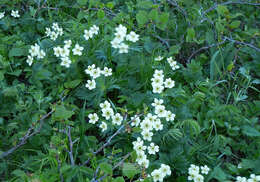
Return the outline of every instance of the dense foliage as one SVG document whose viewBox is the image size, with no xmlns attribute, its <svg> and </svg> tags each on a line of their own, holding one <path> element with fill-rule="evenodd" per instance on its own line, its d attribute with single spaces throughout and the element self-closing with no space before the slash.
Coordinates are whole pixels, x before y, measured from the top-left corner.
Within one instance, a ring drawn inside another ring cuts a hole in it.
<svg viewBox="0 0 260 182">
<path fill-rule="evenodd" d="M 165 0 L 0 0 L 0 162 L 0 181 L 26 181 L 37 182 L 72 181 L 82 182 L 97 181 L 117 182 L 130 181 L 166 181 L 170 182 L 201 181 L 246 181 L 251 182 L 260 181 L 260 148 L 260 88 L 260 2 L 233 0 L 229 1 Z"/>
</svg>

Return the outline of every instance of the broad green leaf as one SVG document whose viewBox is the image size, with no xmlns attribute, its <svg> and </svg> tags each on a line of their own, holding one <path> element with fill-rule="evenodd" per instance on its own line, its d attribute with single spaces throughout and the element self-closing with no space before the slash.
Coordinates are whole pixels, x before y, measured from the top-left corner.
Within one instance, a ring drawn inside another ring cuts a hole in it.
<svg viewBox="0 0 260 182">
<path fill-rule="evenodd" d="M 139 11 L 136 16 L 136 17 L 139 27 L 141 27 L 148 22 L 148 16 L 146 12 L 147 11 Z"/>
<path fill-rule="evenodd" d="M 194 28 L 188 28 L 187 32 L 186 41 L 188 42 L 192 42 L 194 40 L 195 36 L 195 32 Z"/>
<path fill-rule="evenodd" d="M 9 57 L 13 57 L 24 56 L 26 55 L 26 53 L 25 49 L 21 48 L 12 48 L 9 52 Z"/>
<path fill-rule="evenodd" d="M 244 134 L 251 137 L 259 137 L 260 135 L 260 131 L 259 131 L 256 129 L 250 126 L 246 125 L 244 126 L 242 126 L 242 130 L 243 134 Z"/>
<path fill-rule="evenodd" d="M 217 10 L 218 13 L 223 16 L 228 14 L 229 12 L 226 6 L 220 5 L 218 5 Z"/>
<path fill-rule="evenodd" d="M 157 28 L 162 29 L 160 30 L 165 30 L 166 27 L 169 19 L 169 13 L 167 12 L 165 12 L 160 15 L 159 16 L 158 22 L 156 24 Z"/>
<path fill-rule="evenodd" d="M 149 15 L 149 19 L 150 19 L 155 22 L 158 21 L 158 10 L 154 9 L 152 9 L 149 13 L 148 17 Z"/>
<path fill-rule="evenodd" d="M 113 174 L 112 165 L 105 162 L 104 162 L 99 165 L 101 170 L 108 174 L 112 175 Z"/>
<path fill-rule="evenodd" d="M 220 63 L 219 65 L 220 59 L 217 59 L 220 52 L 219 51 L 219 50 L 215 52 L 211 59 L 210 64 L 210 79 L 213 79 L 211 80 L 215 79 L 218 73 L 221 73 L 220 68 Z"/>
<path fill-rule="evenodd" d="M 53 117 L 58 120 L 65 120 L 70 118 L 74 113 L 73 111 L 70 111 L 66 109 L 63 105 L 58 105 L 57 107 L 56 105 L 55 113 L 54 111 Z"/>
<path fill-rule="evenodd" d="M 123 175 L 131 179 L 137 174 L 140 172 L 136 169 L 136 167 L 131 163 L 124 163 L 123 168 Z"/>
<path fill-rule="evenodd" d="M 88 1 L 89 0 L 77 0 L 77 3 L 82 6 L 86 5 Z"/>
<path fill-rule="evenodd" d="M 230 25 L 230 28 L 233 29 L 238 28 L 239 27 L 241 22 L 239 20 L 235 20 L 237 21 L 233 21 Z"/>
<path fill-rule="evenodd" d="M 76 79 L 78 80 L 76 80 L 65 82 L 64 86 L 66 87 L 64 88 L 74 88 L 79 85 L 82 80 Z"/>
<path fill-rule="evenodd" d="M 124 178 L 122 177 L 117 177 L 117 178 L 112 180 L 112 182 L 125 182 Z"/>
</svg>

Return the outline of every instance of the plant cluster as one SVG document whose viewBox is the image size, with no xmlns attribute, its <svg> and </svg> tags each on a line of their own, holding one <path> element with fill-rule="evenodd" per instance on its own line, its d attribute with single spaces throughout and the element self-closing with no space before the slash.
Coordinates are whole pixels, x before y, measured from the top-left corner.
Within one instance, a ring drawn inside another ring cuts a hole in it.
<svg viewBox="0 0 260 182">
<path fill-rule="evenodd" d="M 260 89 L 260 52 L 259 11 L 260 3 L 256 1 L 244 1 L 150 0 L 27 0 L 2 0 L 0 6 L 0 170 L 0 180 L 10 182 L 68 182 L 72 181 L 83 182 L 184 182 L 188 181 L 201 182 L 260 182 Z"/>
</svg>

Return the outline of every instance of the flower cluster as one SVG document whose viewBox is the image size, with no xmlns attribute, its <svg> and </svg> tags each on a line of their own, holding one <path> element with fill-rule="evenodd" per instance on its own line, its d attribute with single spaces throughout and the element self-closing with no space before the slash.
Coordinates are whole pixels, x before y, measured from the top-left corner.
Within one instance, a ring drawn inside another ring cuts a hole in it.
<svg viewBox="0 0 260 182">
<path fill-rule="evenodd" d="M 1 12 L 0 15 L 0 19 L 1 19 L 5 16 L 5 12 Z"/>
<path fill-rule="evenodd" d="M 33 45 L 35 46 L 32 45 L 29 51 L 30 55 L 29 54 L 26 61 L 29 65 L 30 66 L 31 66 L 33 62 L 35 56 L 37 59 L 41 59 L 45 57 L 46 53 L 42 50 L 41 50 L 39 45 L 37 44 Z"/>
<path fill-rule="evenodd" d="M 119 26 L 115 28 L 116 31 L 114 35 L 115 35 L 115 37 L 111 42 L 112 47 L 116 49 L 119 49 L 119 53 L 128 53 L 129 46 L 126 44 L 124 42 L 125 38 L 128 41 L 135 42 L 139 40 L 139 35 L 132 31 L 128 34 L 127 33 L 127 28 L 124 26 L 120 24 Z"/>
<path fill-rule="evenodd" d="M 162 182 L 165 176 L 166 177 L 167 175 L 171 175 L 171 173 L 170 166 L 163 164 L 161 164 L 161 166 L 159 169 L 155 169 L 151 174 L 152 177 L 154 182 L 158 182 L 156 181 Z"/>
<path fill-rule="evenodd" d="M 60 26 L 56 23 L 53 23 L 52 27 L 51 28 L 47 27 L 45 33 L 48 38 L 49 36 L 51 40 L 55 41 L 58 37 L 58 36 L 62 36 L 63 35 L 63 31 L 62 27 L 58 27 Z"/>
<path fill-rule="evenodd" d="M 236 182 L 260 182 L 260 175 L 251 174 L 249 179 L 248 179 L 245 177 L 237 176 L 236 178 Z"/>
<path fill-rule="evenodd" d="M 123 120 L 123 117 L 118 113 L 114 113 L 113 108 L 112 110 L 111 104 L 107 101 L 106 101 L 102 103 L 101 102 L 100 106 L 102 113 L 102 117 L 104 117 L 107 121 L 111 119 L 113 125 L 121 125 Z M 92 113 L 88 115 L 89 121 L 89 123 L 94 124 L 97 122 L 98 122 L 99 118 L 97 114 L 96 113 Z M 103 121 L 102 122 L 99 126 L 102 130 L 102 132 L 106 131 L 107 129 L 107 123 Z"/>
<path fill-rule="evenodd" d="M 11 16 L 16 17 L 14 18 L 19 18 L 20 17 L 19 12 L 18 10 L 14 11 L 13 9 L 11 12 Z"/>
<path fill-rule="evenodd" d="M 92 78 L 92 80 L 87 80 L 87 84 L 85 86 L 90 90 L 94 89 L 95 87 L 96 89 L 96 84 L 95 79 L 101 76 L 102 73 L 105 77 L 113 75 L 112 74 L 112 69 L 110 68 L 104 67 L 104 70 L 101 70 L 98 66 L 97 69 L 95 64 L 90 65 L 92 66 L 88 66 L 88 67 L 85 71 L 85 73 L 90 75 Z"/>
<path fill-rule="evenodd" d="M 64 42 L 64 46 L 62 47 L 58 46 L 53 48 L 54 54 L 56 57 L 61 58 L 62 62 L 61 61 L 61 66 L 70 67 L 71 61 L 69 55 L 70 57 L 70 50 L 72 43 L 72 41 L 70 40 L 65 40 Z M 73 49 L 72 48 L 73 55 L 77 55 L 81 56 L 82 55 L 82 51 L 84 48 L 80 46 L 77 43 Z"/>
<path fill-rule="evenodd" d="M 169 111 L 166 110 L 162 99 L 157 99 L 155 98 L 153 103 L 151 104 L 154 108 L 154 113 L 156 114 L 149 113 L 145 116 L 143 120 L 136 116 L 131 118 L 132 122 L 131 125 L 136 127 L 140 126 L 141 130 L 142 140 L 139 136 L 136 141 L 133 142 L 133 148 L 136 152 L 137 156 L 136 162 L 141 166 L 148 168 L 149 166 L 149 162 L 150 162 L 147 158 L 146 149 L 149 155 L 155 155 L 158 151 L 159 153 L 159 146 L 152 142 L 153 130 L 158 131 L 163 129 L 163 125 L 161 119 L 161 118 L 165 118 L 168 121 L 173 121 L 176 115 Z M 151 142 L 147 145 L 144 145 L 144 141 L 146 141 Z M 162 179 L 166 176 L 164 175 L 159 178 Z"/>
<path fill-rule="evenodd" d="M 161 92 L 165 89 L 163 88 L 173 88 L 175 85 L 175 81 L 170 78 L 167 78 L 164 82 L 164 75 L 162 70 L 155 70 L 154 75 L 153 73 L 153 78 L 150 80 L 152 81 L 153 93 L 163 93 Z"/>
<path fill-rule="evenodd" d="M 188 180 L 193 180 L 195 182 L 203 182 L 204 180 L 204 176 L 202 174 L 203 174 L 207 175 L 210 170 L 211 169 L 207 167 L 209 166 L 205 165 L 200 167 L 193 164 L 191 164 L 188 170 L 188 175 L 189 173 Z M 200 168 L 201 169 L 201 175 L 200 172 Z"/>
<path fill-rule="evenodd" d="M 94 25 L 88 30 L 84 30 L 84 37 L 87 41 L 88 40 L 93 37 L 93 36 L 98 34 L 99 30 L 99 29 L 100 28 L 95 25 Z"/>
<path fill-rule="evenodd" d="M 180 68 L 179 64 L 178 66 L 176 61 L 173 61 L 175 60 L 171 57 L 167 58 L 167 60 L 170 65 L 173 71 L 174 70 L 175 70 Z"/>
</svg>

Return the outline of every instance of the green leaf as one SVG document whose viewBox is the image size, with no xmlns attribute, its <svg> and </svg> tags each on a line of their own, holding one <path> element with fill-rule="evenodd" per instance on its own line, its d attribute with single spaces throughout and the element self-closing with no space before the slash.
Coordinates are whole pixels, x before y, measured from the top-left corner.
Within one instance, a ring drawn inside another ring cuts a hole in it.
<svg viewBox="0 0 260 182">
<path fill-rule="evenodd" d="M 170 49 L 169 55 L 171 55 L 178 54 L 180 49 L 182 48 L 178 45 L 173 45 L 175 46 L 171 46 Z"/>
<path fill-rule="evenodd" d="M 156 23 L 157 28 L 162 29 L 160 30 L 165 30 L 166 27 L 169 19 L 169 13 L 165 12 L 163 13 L 160 15 L 159 14 L 159 18 L 157 24 Z"/>
<path fill-rule="evenodd" d="M 112 180 L 112 182 L 125 182 L 124 178 L 122 177 L 117 177 L 117 178 Z"/>
<path fill-rule="evenodd" d="M 148 22 L 148 17 L 146 12 L 144 11 L 139 11 L 136 16 L 136 17 L 139 27 L 141 27 Z"/>
<path fill-rule="evenodd" d="M 123 168 L 123 175 L 131 179 L 137 174 L 139 173 L 135 166 L 133 164 L 129 163 L 124 163 Z"/>
<path fill-rule="evenodd" d="M 200 132 L 200 126 L 197 121 L 190 119 L 186 119 L 188 120 L 183 121 L 183 124 L 185 128 L 189 130 L 192 135 L 198 135 Z"/>
<path fill-rule="evenodd" d="M 150 19 L 155 22 L 158 21 L 158 11 L 156 9 L 152 9 L 149 13 L 148 17 L 149 15 L 149 19 Z"/>
<path fill-rule="evenodd" d="M 109 164 L 105 162 L 104 162 L 99 165 L 101 170 L 108 174 L 112 175 L 113 174 L 112 165 Z"/>
<path fill-rule="evenodd" d="M 58 120 L 65 120 L 70 118 L 74 113 L 73 111 L 70 111 L 66 109 L 63 105 L 58 105 L 57 107 L 56 105 L 55 113 L 53 115 L 54 118 Z"/>
<path fill-rule="evenodd" d="M 233 29 L 238 28 L 239 27 L 241 22 L 239 20 L 235 20 L 237 21 L 233 21 L 230 25 L 230 28 Z"/>
<path fill-rule="evenodd" d="M 82 6 L 86 5 L 88 1 L 89 0 L 77 0 L 77 3 Z"/>
<path fill-rule="evenodd" d="M 246 125 L 244 126 L 242 126 L 242 133 L 248 136 L 252 137 L 256 137 L 260 136 L 260 132 L 256 129 L 250 126 Z"/>
<path fill-rule="evenodd" d="M 195 30 L 192 28 L 188 28 L 187 32 L 186 41 L 187 42 L 192 42 L 194 40 L 195 36 Z"/>
<path fill-rule="evenodd" d="M 105 17 L 105 12 L 104 11 L 100 9 L 101 10 L 98 10 L 97 14 L 98 18 L 102 19 L 103 18 Z"/>
<path fill-rule="evenodd" d="M 76 79 L 78 80 L 76 80 L 65 82 L 64 86 L 66 87 L 64 88 L 74 88 L 79 85 L 82 80 Z"/>
<path fill-rule="evenodd" d="M 217 11 L 219 14 L 224 16 L 225 15 L 229 13 L 229 11 L 226 6 L 220 5 L 218 5 L 217 10 Z"/>
<path fill-rule="evenodd" d="M 220 52 L 219 51 L 219 50 L 215 52 L 211 59 L 210 64 L 210 77 L 212 80 L 215 79 L 218 73 L 221 73 L 220 68 L 220 59 L 217 59 Z"/>
<path fill-rule="evenodd" d="M 26 54 L 26 53 L 25 49 L 21 48 L 12 48 L 9 52 L 9 57 L 10 57 L 25 56 Z"/>
</svg>

